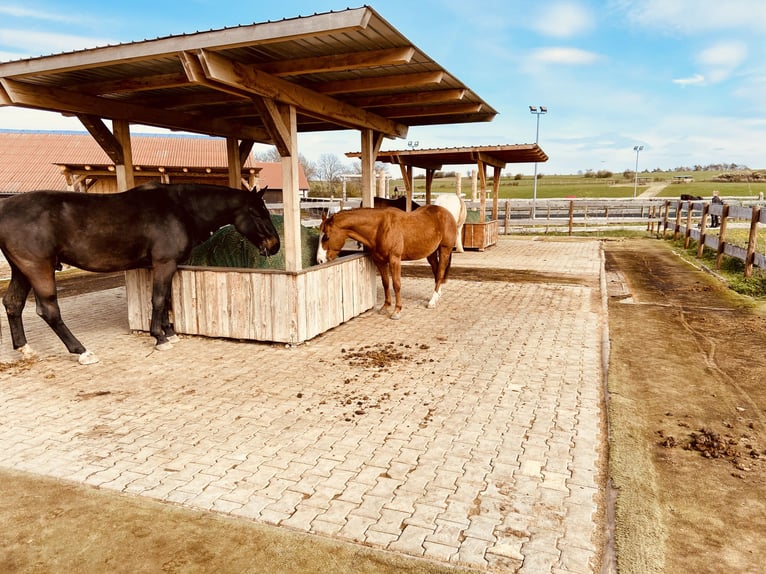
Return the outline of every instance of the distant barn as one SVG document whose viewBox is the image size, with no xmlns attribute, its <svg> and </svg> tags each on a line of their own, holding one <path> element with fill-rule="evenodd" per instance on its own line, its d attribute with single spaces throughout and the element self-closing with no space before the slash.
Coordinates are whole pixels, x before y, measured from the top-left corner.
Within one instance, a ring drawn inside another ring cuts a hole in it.
<svg viewBox="0 0 766 574">
<path fill-rule="evenodd" d="M 91 193 L 112 193 L 118 191 L 114 165 L 107 155 L 90 134 L 65 132 L 0 131 L 0 194 L 5 195 L 40 189 L 79 191 Z M 225 139 L 188 136 L 162 136 L 136 135 L 131 138 L 136 185 L 152 181 L 179 183 L 194 181 L 228 186 L 228 164 Z M 281 163 L 256 162 L 249 156 L 242 167 L 242 187 L 249 189 L 268 187 L 266 202 L 282 202 Z M 309 184 L 303 171 L 299 166 L 299 190 L 304 197 L 308 192 Z"/>
</svg>

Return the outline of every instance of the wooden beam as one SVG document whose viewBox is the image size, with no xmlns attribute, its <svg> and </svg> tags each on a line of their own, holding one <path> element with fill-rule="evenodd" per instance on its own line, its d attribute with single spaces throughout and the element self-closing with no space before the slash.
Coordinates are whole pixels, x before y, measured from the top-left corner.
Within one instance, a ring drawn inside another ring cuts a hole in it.
<svg viewBox="0 0 766 574">
<path fill-rule="evenodd" d="M 291 138 L 289 127 L 285 122 L 282 114 L 276 102 L 272 99 L 253 96 L 252 100 L 259 113 L 268 133 L 270 134 L 272 143 L 275 145 L 280 156 L 284 157 L 292 155 Z"/>
<path fill-rule="evenodd" d="M 106 81 L 86 83 L 78 83 L 71 88 L 84 93 L 95 94 L 105 94 L 129 92 L 136 92 L 150 90 L 165 89 L 189 85 L 189 80 L 185 73 L 181 72 L 175 73 L 124 78 Z"/>
<path fill-rule="evenodd" d="M 415 51 L 414 47 L 408 46 L 396 48 L 339 54 L 279 61 L 255 65 L 259 70 L 277 76 L 297 75 L 373 67 L 405 64 L 409 63 Z"/>
<path fill-rule="evenodd" d="M 107 127 L 99 117 L 90 115 L 82 114 L 77 117 L 115 165 L 124 164 L 124 156 L 122 147 L 116 137 Z"/>
<path fill-rule="evenodd" d="M 228 167 L 228 186 L 237 189 L 241 189 L 241 167 L 239 143 L 237 139 L 229 137 L 230 138 L 226 138 L 227 161 Z"/>
<path fill-rule="evenodd" d="M 239 145 L 239 158 L 241 166 L 244 166 L 246 162 L 252 151 L 254 144 L 254 140 L 242 140 Z"/>
<path fill-rule="evenodd" d="M 380 95 L 360 96 L 349 98 L 344 98 L 345 102 L 358 107 L 390 106 L 401 105 L 413 105 L 429 103 L 454 102 L 462 100 L 466 91 L 465 89 L 445 89 L 443 90 L 433 90 L 425 92 L 415 92 L 390 95 Z"/>
<path fill-rule="evenodd" d="M 504 168 L 507 163 L 495 157 L 490 153 L 478 151 L 479 152 L 472 152 L 471 155 L 474 161 L 478 163 L 479 162 L 492 166 L 496 168 Z"/>
<path fill-rule="evenodd" d="M 299 109 L 305 114 L 323 119 L 350 128 L 366 128 L 378 131 L 389 137 L 405 137 L 408 129 L 406 125 L 391 121 L 361 109 L 349 105 L 301 86 L 230 60 L 218 54 L 202 50 L 197 55 L 207 78 L 242 91 L 289 104 Z"/>
<path fill-rule="evenodd" d="M 320 84 L 314 87 L 315 91 L 324 94 L 333 94 L 352 93 L 419 86 L 438 84 L 443 80 L 444 73 L 439 71 L 426 72 L 377 77 L 368 77 L 351 80 L 342 80 Z"/>
<path fill-rule="evenodd" d="M 115 120 L 123 120 L 131 122 L 208 135 L 233 136 L 243 139 L 253 139 L 257 141 L 260 134 L 240 124 L 223 120 L 206 118 L 166 109 L 153 109 L 113 100 L 79 93 L 69 90 L 57 90 L 42 86 L 34 86 L 6 78 L 0 78 L 0 83 L 14 105 L 25 107 L 75 114 L 87 114 Z"/>
<path fill-rule="evenodd" d="M 460 103 L 458 104 L 426 105 L 412 106 L 399 106 L 391 108 L 374 108 L 370 110 L 384 117 L 391 118 L 419 117 L 432 116 L 442 116 L 452 114 L 458 115 L 463 114 L 478 113 L 482 109 L 482 104 L 478 103 Z"/>
</svg>

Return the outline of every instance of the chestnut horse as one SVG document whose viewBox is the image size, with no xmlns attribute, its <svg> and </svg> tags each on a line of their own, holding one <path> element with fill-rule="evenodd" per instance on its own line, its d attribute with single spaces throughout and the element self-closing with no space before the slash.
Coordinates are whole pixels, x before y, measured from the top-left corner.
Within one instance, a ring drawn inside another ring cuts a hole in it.
<svg viewBox="0 0 766 574">
<path fill-rule="evenodd" d="M 279 251 L 280 239 L 263 200 L 263 192 L 251 192 L 205 184 L 169 184 L 149 183 L 122 193 L 108 194 L 91 194 L 55 191 L 28 192 L 0 200 L 0 247 L 11 267 L 11 280 L 3 300 L 7 313 L 14 348 L 26 356 L 34 355 L 27 342 L 22 321 L 22 313 L 30 290 L 34 290 L 38 313 L 82 365 L 97 362 L 98 358 L 84 347 L 63 322 L 57 300 L 55 270 L 66 264 L 93 272 L 108 272 L 151 266 L 153 279 L 150 333 L 156 338 L 156 349 L 170 349 L 176 336 L 169 319 L 171 281 L 178 264 L 187 258 L 193 247 L 201 243 L 223 225 L 232 224 L 267 256 Z"/>
<path fill-rule="evenodd" d="M 392 278 L 396 302 L 391 318 L 400 319 L 402 306 L 400 291 L 401 283 L 401 262 L 427 258 L 432 270 L 435 282 L 434 292 L 427 306 L 434 309 L 441 293 L 441 287 L 447 278 L 456 237 L 456 223 L 449 211 L 442 207 L 429 205 L 408 213 L 397 209 L 360 208 L 338 212 L 328 218 L 324 216 L 320 228 L 320 240 L 317 253 L 317 263 L 322 263 L 336 258 L 349 238 L 363 244 L 369 251 L 381 277 L 385 298 L 380 312 L 386 312 L 392 303 L 389 285 L 389 273 Z"/>
</svg>

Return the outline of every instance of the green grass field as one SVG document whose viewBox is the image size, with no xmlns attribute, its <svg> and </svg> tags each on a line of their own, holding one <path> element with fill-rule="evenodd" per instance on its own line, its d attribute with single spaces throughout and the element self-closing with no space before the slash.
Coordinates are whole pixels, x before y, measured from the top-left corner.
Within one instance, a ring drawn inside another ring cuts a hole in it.
<svg viewBox="0 0 766 574">
<path fill-rule="evenodd" d="M 677 197 L 682 194 L 698 195 L 704 197 L 710 197 L 714 188 L 723 196 L 751 197 L 757 198 L 760 192 L 766 194 L 766 178 L 761 182 L 748 182 L 733 183 L 712 181 L 721 171 L 696 171 L 694 172 L 664 172 L 639 174 L 640 184 L 635 188 L 638 196 L 653 183 L 669 183 L 657 196 L 662 197 Z M 608 179 L 597 178 L 580 175 L 544 175 L 538 178 L 537 197 L 541 199 L 574 197 L 581 198 L 621 198 L 632 197 L 634 192 L 634 182 L 632 178 L 626 179 L 619 173 Z M 500 183 L 498 199 L 529 199 L 533 197 L 534 182 L 532 176 L 526 176 L 516 180 L 514 176 L 502 176 Z M 456 183 L 453 177 L 447 178 L 434 178 L 431 190 L 435 193 L 454 192 Z M 469 177 L 462 177 L 461 188 L 466 197 L 471 197 L 471 181 Z M 674 184 L 670 183 L 678 175 L 688 175 L 694 178 L 693 183 Z M 415 193 L 425 193 L 425 179 L 415 177 Z M 405 187 L 402 179 L 392 179 L 388 189 L 398 188 L 402 191 Z M 488 190 L 492 188 L 491 179 L 487 184 Z"/>
</svg>

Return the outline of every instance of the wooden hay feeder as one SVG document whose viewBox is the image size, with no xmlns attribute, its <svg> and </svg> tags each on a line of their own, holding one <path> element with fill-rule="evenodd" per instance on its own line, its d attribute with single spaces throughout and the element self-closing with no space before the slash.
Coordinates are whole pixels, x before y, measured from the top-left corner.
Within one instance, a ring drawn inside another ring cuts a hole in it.
<svg viewBox="0 0 766 574">
<path fill-rule="evenodd" d="M 177 332 L 184 334 L 292 344 L 302 343 L 370 309 L 375 305 L 377 280 L 375 268 L 369 257 L 361 253 L 340 258 L 331 262 L 295 272 L 276 270 L 181 266 L 172 281 L 173 320 Z M 147 269 L 126 271 L 126 285 L 129 325 L 132 330 L 148 331 L 151 317 L 151 271 Z"/>
</svg>

